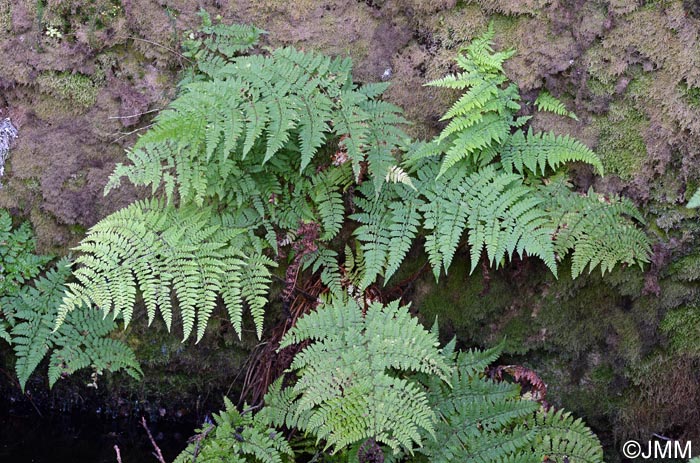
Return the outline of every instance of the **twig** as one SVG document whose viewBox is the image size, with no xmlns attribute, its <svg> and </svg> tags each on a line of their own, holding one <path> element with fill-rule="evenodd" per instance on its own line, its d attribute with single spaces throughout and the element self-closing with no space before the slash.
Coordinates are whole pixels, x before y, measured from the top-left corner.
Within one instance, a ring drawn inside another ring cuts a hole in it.
<svg viewBox="0 0 700 463">
<path fill-rule="evenodd" d="M 27 398 L 39 416 L 43 418 L 43 415 L 31 396 L 28 391 L 22 391 L 24 396 Z M 0 367 L 0 371 L 8 377 L 10 381 L 14 383 L 18 389 L 22 390 L 20 383 L 10 374 L 4 369 Z"/>
<path fill-rule="evenodd" d="M 159 43 L 149 40 L 132 36 L 123 36 L 119 38 L 129 39 L 143 42 L 158 46 L 167 50 L 174 54 L 180 58 L 185 60 L 190 63 L 194 62 L 188 58 L 180 53 L 178 51 Z"/>
<path fill-rule="evenodd" d="M 114 448 L 116 455 L 117 463 L 122 463 L 122 461 L 119 447 L 115 443 Z"/>
<path fill-rule="evenodd" d="M 146 422 L 145 417 L 142 416 L 141 425 L 146 431 L 151 443 L 155 450 L 153 454 L 158 460 L 161 463 L 167 463 L 163 457 L 161 450 L 155 441 L 148 427 Z"/>
<path fill-rule="evenodd" d="M 122 135 L 115 140 L 111 143 L 115 143 L 125 137 L 135 133 L 142 130 L 147 129 L 153 126 L 154 125 L 153 123 L 146 126 L 138 128 L 132 131 L 128 132 L 118 132 Z"/>
<path fill-rule="evenodd" d="M 140 116 L 163 110 L 160 108 L 156 108 L 158 109 L 154 109 L 130 115 L 124 116 L 109 116 L 108 119 L 126 119 Z"/>
</svg>

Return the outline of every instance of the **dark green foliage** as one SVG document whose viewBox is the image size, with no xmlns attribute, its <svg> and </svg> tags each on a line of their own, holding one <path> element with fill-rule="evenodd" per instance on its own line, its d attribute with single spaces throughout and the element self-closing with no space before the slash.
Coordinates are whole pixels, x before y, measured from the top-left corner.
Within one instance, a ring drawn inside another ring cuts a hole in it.
<svg viewBox="0 0 700 463">
<path fill-rule="evenodd" d="M 51 256 L 38 255 L 34 253 L 35 245 L 33 233 L 30 225 L 26 222 L 13 230 L 11 217 L 7 211 L 0 209 L 0 297 L 13 295 L 20 289 L 22 285 L 39 274 L 41 267 L 51 260 Z"/>
<path fill-rule="evenodd" d="M 65 282 L 71 273 L 68 260 L 63 259 L 44 276 L 34 280 L 32 285 L 25 285 L 15 294 L 0 299 L 9 314 L 11 328 L 10 335 L 16 358 L 15 368 L 21 387 L 24 388 L 28 379 L 50 351 L 48 375 L 50 387 L 61 377 L 89 367 L 100 374 L 104 371 L 117 371 L 122 369 L 135 378 L 140 378 L 141 370 L 132 351 L 123 342 L 105 337 L 118 327 L 111 318 L 104 318 L 98 310 L 88 310 L 72 312 L 57 331 L 53 331 L 58 311 L 65 288 Z"/>
<path fill-rule="evenodd" d="M 281 463 L 285 461 L 292 461 L 293 452 L 282 433 L 269 426 L 259 415 L 254 415 L 250 410 L 240 413 L 228 398 L 224 398 L 225 410 L 213 415 L 215 424 L 206 424 L 194 441 L 175 459 L 174 463 L 215 462 L 245 463 L 249 462 L 272 463 Z"/>
<path fill-rule="evenodd" d="M 547 411 L 539 403 L 521 398 L 519 385 L 504 382 L 496 383 L 484 376 L 485 367 L 498 356 L 498 348 L 487 351 L 470 351 L 457 353 L 454 361 L 456 366 L 450 381 L 451 387 L 433 379 L 430 383 L 429 401 L 439 416 L 435 440 L 429 440 L 421 453 L 426 455 L 431 463 L 466 461 L 485 462 L 506 461 L 529 462 L 603 462 L 603 455 L 599 440 L 581 420 L 576 420 L 568 413 L 551 409 Z"/>
</svg>

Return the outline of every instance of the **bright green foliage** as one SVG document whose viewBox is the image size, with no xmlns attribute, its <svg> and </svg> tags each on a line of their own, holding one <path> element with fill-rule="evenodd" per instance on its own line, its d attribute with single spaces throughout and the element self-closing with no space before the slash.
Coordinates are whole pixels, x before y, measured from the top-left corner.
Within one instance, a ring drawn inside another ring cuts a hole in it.
<svg viewBox="0 0 700 463">
<path fill-rule="evenodd" d="M 469 351 L 452 354 L 456 366 L 451 378 L 451 387 L 431 377 L 429 384 L 429 401 L 439 418 L 435 434 L 437 439 L 429 440 L 421 451 L 432 463 L 471 461 L 478 462 L 512 461 L 533 463 L 542 461 L 580 463 L 603 462 L 603 456 L 600 442 L 581 420 L 576 420 L 562 411 L 546 411 L 536 402 L 522 398 L 518 384 L 502 382 L 496 383 L 484 376 L 485 367 L 498 357 L 498 348 L 487 351 Z"/>
<path fill-rule="evenodd" d="M 515 255 L 537 256 L 556 274 L 558 260 L 573 250 L 573 275 L 577 276 L 586 267 L 600 266 L 604 273 L 618 263 L 639 264 L 648 261 L 649 241 L 633 222 L 642 219 L 629 201 L 613 198 L 593 204 L 572 191 L 568 183 L 560 198 L 541 193 L 552 190 L 550 176 L 566 163 L 581 162 L 589 164 L 600 174 L 603 170 L 600 159 L 582 143 L 569 137 L 523 129 L 528 118 L 517 118 L 519 96 L 516 85 L 508 83 L 501 65 L 513 52 L 493 52 L 489 44 L 493 35 L 492 30 L 471 44 L 456 60 L 461 72 L 430 83 L 434 86 L 466 90 L 460 99 L 448 110 L 442 120 L 450 121 L 437 139 L 412 145 L 402 164 L 405 171 L 416 176 L 410 185 L 415 189 L 402 191 L 386 187 L 374 202 L 369 192 L 362 190 L 365 198 L 354 200 L 363 213 L 351 217 L 364 224 L 355 231 L 366 259 L 366 276 L 361 285 L 365 287 L 381 275 L 388 280 L 405 256 L 415 236 L 423 230 L 426 238 L 425 247 L 436 278 L 449 268 L 465 234 L 469 245 L 472 271 L 476 268 L 484 251 L 490 264 L 498 265 Z M 391 209 L 381 201 L 393 203 L 398 197 L 401 204 Z M 398 231 L 393 242 L 389 243 L 389 230 Z M 572 209 L 565 214 L 563 210 L 566 200 Z"/>
<path fill-rule="evenodd" d="M 199 436 L 175 459 L 174 463 L 214 462 L 245 463 L 249 462 L 270 463 L 281 463 L 285 461 L 292 461 L 293 452 L 282 433 L 272 428 L 258 415 L 253 415 L 251 411 L 239 412 L 228 398 L 224 398 L 225 410 L 213 415 L 215 425 L 207 424 L 204 429 L 199 430 Z"/>
<path fill-rule="evenodd" d="M 551 112 L 558 115 L 567 116 L 575 120 L 579 119 L 573 112 L 569 111 L 563 103 L 546 91 L 541 91 L 535 102 L 535 104 L 540 111 Z"/>
<path fill-rule="evenodd" d="M 470 461 L 486 463 L 508 461 L 517 462 L 602 463 L 602 449 L 598 440 L 584 424 L 562 411 L 544 410 L 540 404 L 523 396 L 517 384 L 487 379 L 486 368 L 498 358 L 501 348 L 455 352 L 455 340 L 441 350 L 437 349 L 437 331 L 428 332 L 397 302 L 386 305 L 375 303 L 369 305 L 364 316 L 356 303 L 331 302 L 301 319 L 281 343 L 281 348 L 297 342 L 311 342 L 296 356 L 290 371 L 299 374 L 295 384 L 284 388 L 282 377 L 270 387 L 261 410 L 252 418 L 246 411 L 240 416 L 227 401 L 227 411 L 235 424 L 220 424 L 216 431 L 202 431 L 185 453 L 188 457 L 177 462 L 193 462 L 195 449 L 214 449 L 220 459 L 241 458 L 242 443 L 252 441 L 245 432 L 252 427 L 272 438 L 280 436 L 274 428 L 304 431 L 304 437 L 292 432 L 291 444 L 303 462 L 306 451 L 314 454 L 313 461 L 364 461 L 357 452 L 364 444 L 378 442 L 388 461 L 403 461 L 440 463 Z M 272 451 L 273 443 L 265 439 L 258 448 Z M 316 445 L 309 445 L 307 436 L 316 439 Z M 334 456 L 324 454 L 330 447 Z M 201 457 L 211 455 L 202 450 Z"/>
<path fill-rule="evenodd" d="M 375 99 L 386 88 L 385 84 L 356 87 L 352 82 L 350 60 L 333 59 L 319 54 L 301 52 L 290 47 L 273 50 L 269 56 L 229 56 L 215 63 L 219 66 L 208 72 L 208 79 L 187 84 L 170 108 L 160 113 L 153 128 L 140 138 L 128 156 L 133 165 L 117 167 L 105 191 L 118 185 L 124 175 L 137 185 L 165 186 L 168 197 L 174 195 L 175 185 L 181 201 L 201 204 L 210 196 L 230 203 L 233 195 L 256 196 L 265 192 L 264 203 L 271 193 L 281 194 L 284 177 L 297 172 L 295 179 L 310 179 L 317 168 L 310 163 L 323 153 L 321 148 L 334 138 L 351 165 L 356 179 L 360 179 L 361 163 L 367 162 L 376 187 L 380 187 L 397 163 L 391 153 L 402 146 L 407 136 L 397 126 L 405 122 L 397 107 Z M 269 162 L 272 168 L 261 170 Z M 251 174 L 256 172 L 263 174 L 258 177 Z M 206 50 L 216 46 L 210 43 Z"/>
<path fill-rule="evenodd" d="M 105 370 L 114 371 L 122 369 L 135 378 L 140 377 L 141 371 L 132 351 L 124 343 L 105 337 L 117 328 L 116 323 L 111 319 L 105 319 L 97 310 L 73 311 L 55 333 L 53 328 L 65 287 L 65 281 L 71 274 L 68 260 L 63 259 L 44 276 L 34 280 L 33 285 L 24 285 L 15 295 L 3 297 L 1 301 L 11 315 L 11 338 L 16 357 L 15 369 L 21 386 L 24 390 L 27 380 L 47 354 L 51 352 L 49 360 L 49 385 L 52 386 L 63 375 L 71 374 L 83 368 L 91 367 L 98 372 Z"/>
<path fill-rule="evenodd" d="M 159 200 L 150 200 L 136 203 L 109 216 L 90 229 L 88 235 L 77 249 L 84 252 L 75 262 L 82 265 L 73 272 L 79 283 L 70 283 L 59 314 L 58 326 L 75 307 L 94 304 L 107 314 L 122 315 L 126 324 L 131 320 L 138 286 L 142 292 L 150 323 L 159 311 L 169 328 L 172 320 L 171 289 L 176 296 L 183 323 L 184 338 L 188 338 L 196 322 L 198 342 L 203 336 L 207 322 L 217 302 L 217 295 L 221 294 L 237 333 L 241 333 L 241 318 L 244 302 L 248 305 L 259 331 L 262 325 L 263 308 L 267 301 L 265 295 L 270 282 L 269 267 L 275 264 L 259 252 L 260 240 L 246 230 L 244 223 L 237 223 L 237 218 L 213 214 L 210 208 L 164 206 Z"/>
<path fill-rule="evenodd" d="M 362 225 L 353 232 L 362 245 L 363 262 L 366 266 L 359 284 L 362 289 L 366 288 L 377 280 L 378 275 L 383 275 L 387 280 L 396 272 L 408 252 L 420 226 L 420 217 L 419 209 L 423 204 L 423 199 L 417 196 L 414 190 L 405 185 L 397 185 L 384 188 L 378 196 L 374 195 L 373 187 L 369 184 L 363 184 L 358 191 L 363 195 L 356 195 L 354 199 L 356 207 L 362 211 L 349 217 Z"/>
<path fill-rule="evenodd" d="M 545 176 L 548 168 L 555 172 L 562 164 L 574 161 L 584 162 L 593 166 L 599 174 L 603 174 L 603 167 L 597 155 L 579 141 L 566 136 L 559 136 L 549 133 L 542 133 L 534 134 L 531 129 L 526 135 L 521 129 L 512 134 L 506 143 L 500 149 L 500 160 L 504 170 L 508 172 L 516 172 L 522 175 L 528 171 L 533 174 Z"/>
<path fill-rule="evenodd" d="M 651 250 L 648 240 L 644 234 L 631 219 L 643 222 L 643 217 L 628 198 L 614 197 L 607 197 L 589 190 L 588 194 L 584 195 L 571 191 L 567 178 L 560 175 L 552 178 L 540 187 L 539 193 L 543 199 L 542 207 L 556 220 L 557 228 L 553 238 L 556 254 L 564 255 L 572 250 L 572 277 L 578 277 L 588 265 L 589 271 L 599 266 L 603 274 L 607 271 L 611 271 L 616 264 L 621 263 L 632 265 L 646 262 Z"/>
<path fill-rule="evenodd" d="M 297 427 L 326 442 L 326 446 L 338 450 L 350 445 L 370 438 L 387 445 L 397 453 L 401 448 L 410 452 L 415 445 L 422 445 L 421 433 L 433 436 L 435 416 L 428 403 L 426 394 L 417 384 L 403 377 L 405 372 L 420 372 L 446 380 L 451 369 L 439 351 L 437 334 L 426 331 L 410 313 L 396 301 L 385 306 L 379 303 L 370 304 L 364 316 L 359 306 L 354 301 L 344 302 L 332 302 L 305 316 L 283 338 L 279 348 L 308 340 L 313 342 L 294 358 L 291 369 L 298 371 L 299 377 L 293 388 L 277 399 L 267 411 L 273 424 Z"/>
<path fill-rule="evenodd" d="M 690 208 L 696 208 L 700 207 L 700 190 L 699 188 L 692 196 L 688 202 L 687 207 Z"/>
<path fill-rule="evenodd" d="M 97 305 L 106 312 L 123 313 L 126 323 L 130 321 L 138 288 L 142 293 L 151 320 L 159 310 L 169 326 L 171 318 L 170 289 L 174 290 L 183 319 L 185 339 L 196 324 L 199 341 L 219 294 L 239 334 L 243 302 L 250 307 L 260 336 L 271 262 L 265 252 L 277 252 L 278 240 L 287 247 L 297 239 L 296 229 L 308 222 L 321 224 L 319 242 L 328 242 L 337 236 L 346 218 L 344 194 L 353 183 L 369 176 L 378 192 L 385 182 L 398 186 L 412 183 L 394 157 L 408 138 L 398 126 L 405 122 L 396 106 L 377 100 L 387 85 L 375 84 L 358 87 L 352 82 L 349 61 L 287 48 L 275 50 L 268 55 L 238 56 L 256 43 L 260 30 L 245 26 L 213 26 L 205 14 L 202 34 L 188 43 L 189 53 L 196 61 L 200 72 L 185 82 L 179 97 L 157 117 L 154 127 L 141 137 L 128 155 L 132 165 L 118 165 L 105 191 L 117 186 L 124 175 L 135 185 L 152 185 L 154 196 L 162 185 L 166 201 L 139 204 L 110 216 L 94 227 L 78 249 L 84 253 L 77 261 L 77 284 L 71 284 L 59 318 L 83 303 Z M 322 248 L 319 261 L 328 280 L 340 285 L 337 272 L 326 269 L 331 250 Z M 220 227 L 227 219 L 233 226 Z"/>
<path fill-rule="evenodd" d="M 357 297 L 374 283 L 384 283 L 396 273 L 417 239 L 425 236 L 425 248 L 436 277 L 448 270 L 459 247 L 468 244 L 472 272 L 485 254 L 488 262 L 497 266 L 516 255 L 537 256 L 556 274 L 558 260 L 573 251 L 573 274 L 599 265 L 604 272 L 618 263 L 646 263 L 649 251 L 648 239 L 634 227 L 639 215 L 629 202 L 610 198 L 594 207 L 567 188 L 563 195 L 576 208 L 564 214 L 565 200 L 550 196 L 551 175 L 568 162 L 585 162 L 602 174 L 602 163 L 590 149 L 572 138 L 525 130 L 526 118 L 516 118 L 520 99 L 516 85 L 508 82 L 502 66 L 513 52 L 493 52 L 490 45 L 493 30 L 473 42 L 456 60 L 461 71 L 430 84 L 465 91 L 442 119 L 449 122 L 437 139 L 412 144 L 400 126 L 406 122 L 398 108 L 379 99 L 387 84 L 354 85 L 349 61 L 286 48 L 248 56 L 239 55 L 254 46 L 261 31 L 247 26 L 214 26 L 204 14 L 204 29 L 187 46 L 197 66 L 192 77 L 184 81 L 180 94 L 127 154 L 132 164 L 117 166 L 105 191 L 117 186 L 124 176 L 137 185 L 150 185 L 160 201 L 133 206 L 100 222 L 80 247 L 78 279 L 64 301 L 60 317 L 82 303 L 95 304 L 107 312 L 122 313 L 128 324 L 140 288 L 151 320 L 159 310 L 169 325 L 171 319 L 170 290 L 174 292 L 183 316 L 185 339 L 196 326 L 198 340 L 220 295 L 238 332 L 243 302 L 250 306 L 260 336 L 271 255 L 282 252 L 292 263 L 302 253 L 304 266 L 318 273 L 335 297 Z M 348 219 L 358 223 L 352 232 L 357 241 L 346 246 L 343 254 L 334 245 Z"/>
</svg>

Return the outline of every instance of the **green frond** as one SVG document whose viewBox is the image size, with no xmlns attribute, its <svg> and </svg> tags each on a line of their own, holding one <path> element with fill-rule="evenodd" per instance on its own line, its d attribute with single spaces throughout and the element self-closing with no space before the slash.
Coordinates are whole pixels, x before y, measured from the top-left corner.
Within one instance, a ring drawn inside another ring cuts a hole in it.
<svg viewBox="0 0 700 463">
<path fill-rule="evenodd" d="M 314 253 L 309 255 L 305 261 L 304 265 L 304 269 L 311 267 L 313 273 L 320 272 L 320 277 L 322 282 L 331 292 L 336 297 L 342 297 L 343 292 L 342 287 L 342 277 L 340 267 L 338 263 L 338 255 L 334 250 L 324 248 L 319 250 Z"/>
<path fill-rule="evenodd" d="M 377 197 L 367 183 L 358 188 L 362 196 L 356 194 L 355 205 L 361 212 L 351 215 L 350 218 L 360 223 L 359 227 L 355 229 L 354 234 L 361 244 L 365 264 L 364 275 L 359 288 L 364 289 L 372 284 L 380 274 L 387 280 L 395 273 L 407 254 L 418 231 L 420 224 L 420 216 L 419 209 L 424 203 L 414 190 L 401 185 L 396 185 L 391 188 L 385 187 Z"/>
<path fill-rule="evenodd" d="M 603 175 L 603 167 L 600 158 L 591 150 L 579 141 L 567 136 L 558 136 L 546 132 L 535 134 L 531 130 L 526 134 L 522 131 L 518 130 L 510 136 L 500 149 L 501 163 L 507 172 L 515 171 L 522 174 L 527 170 L 535 174 L 544 176 L 547 168 L 556 171 L 560 165 L 570 162 L 583 162 L 592 165 L 599 175 Z"/>
<path fill-rule="evenodd" d="M 437 335 L 426 331 L 408 311 L 395 302 L 385 306 L 378 303 L 370 304 L 365 316 L 354 301 L 335 301 L 300 319 L 281 341 L 280 348 L 307 340 L 313 342 L 295 357 L 291 367 L 300 374 L 293 390 L 299 397 L 285 403 L 277 399 L 275 416 L 288 416 L 291 412 L 297 419 L 303 415 L 308 418 L 304 423 L 297 421 L 297 425 L 337 450 L 353 443 L 372 438 L 387 445 L 397 453 L 401 448 L 410 452 L 414 445 L 422 445 L 421 432 L 432 435 L 435 417 L 429 406 L 426 394 L 412 382 L 390 375 L 390 371 L 421 372 L 448 380 L 450 370 L 439 350 Z M 282 404 L 288 411 L 279 410 Z"/>
<path fill-rule="evenodd" d="M 518 384 L 491 381 L 484 376 L 485 367 L 498 356 L 499 348 L 484 352 L 472 351 L 460 353 L 455 360 L 456 367 L 452 379 L 452 388 L 433 380 L 429 386 L 429 402 L 439 417 L 434 440 L 428 440 L 421 452 L 429 457 L 429 461 L 436 463 L 466 461 L 493 462 L 532 462 L 553 461 L 602 462 L 602 448 L 599 441 L 581 420 L 575 420 L 567 413 L 553 411 L 547 412 L 536 402 L 521 397 Z"/>
<path fill-rule="evenodd" d="M 165 205 L 157 200 L 138 202 L 107 217 L 90 229 L 87 236 L 76 249 L 82 253 L 76 260 L 77 267 L 74 273 L 78 283 L 68 285 L 68 290 L 61 305 L 56 326 L 60 327 L 67 314 L 85 304 L 98 306 L 106 314 L 122 315 L 126 325 L 131 319 L 138 289 L 140 288 L 150 321 L 159 312 L 169 328 L 172 318 L 171 290 L 174 294 L 183 320 L 183 338 L 187 340 L 196 323 L 197 327 L 197 342 L 201 339 L 219 294 L 223 294 L 229 313 L 239 316 L 243 302 L 249 304 L 257 329 L 261 329 L 263 308 L 266 302 L 265 294 L 270 283 L 269 267 L 274 266 L 273 262 L 254 249 L 244 229 L 222 227 L 220 221 L 209 208 L 185 207 L 181 208 Z M 231 320 L 240 335 L 240 317 Z M 224 289 L 227 282 L 234 287 Z"/>
<path fill-rule="evenodd" d="M 293 460 L 293 452 L 283 433 L 270 426 L 261 418 L 259 414 L 253 415 L 249 409 L 239 412 L 228 398 L 224 397 L 225 409 L 213 415 L 215 424 L 205 423 L 203 428 L 199 430 L 193 442 L 175 459 L 174 463 L 214 462 L 221 461 L 240 463 L 256 462 L 261 463 L 280 463 Z"/>
<path fill-rule="evenodd" d="M 540 188 L 544 206 L 552 218 L 552 224 L 555 228 L 554 244 L 557 254 L 563 255 L 572 250 L 572 274 L 574 278 L 579 275 L 588 267 L 589 272 L 599 266 L 603 274 L 613 269 L 616 264 L 641 265 L 649 261 L 651 250 L 650 240 L 636 224 L 644 221 L 633 202 L 625 198 L 609 197 L 590 191 L 584 196 L 568 190 L 566 178 L 558 177 Z"/>
<path fill-rule="evenodd" d="M 576 419 L 568 412 L 561 410 L 548 410 L 541 409 L 534 415 L 533 426 L 537 434 L 533 447 L 534 453 L 539 456 L 547 455 L 552 462 L 561 463 L 568 461 L 572 463 L 598 463 L 603 462 L 603 451 L 599 440 L 581 419 Z"/>
<path fill-rule="evenodd" d="M 558 115 L 566 116 L 578 121 L 576 114 L 568 110 L 564 104 L 559 100 L 546 91 L 542 91 L 535 100 L 535 104 L 539 111 L 551 112 Z"/>
<path fill-rule="evenodd" d="M 117 328 L 116 323 L 110 318 L 105 318 L 96 310 L 77 311 L 69 314 L 57 332 L 53 330 L 54 324 L 64 291 L 65 282 L 71 273 L 68 259 L 62 259 L 42 277 L 35 280 L 33 286 L 25 285 L 16 295 L 2 298 L 3 303 L 12 307 L 14 314 L 14 325 L 11 331 L 12 343 L 16 357 L 15 370 L 20 384 L 23 390 L 30 376 L 49 352 L 51 352 L 49 363 L 49 385 L 52 386 L 61 377 L 88 367 L 100 372 L 104 370 L 113 371 L 123 370 L 134 378 L 141 377 L 141 370 L 132 350 L 120 341 L 105 337 Z"/>
<path fill-rule="evenodd" d="M 24 284 L 37 276 L 44 265 L 53 258 L 47 255 L 36 255 L 35 250 L 35 240 L 30 224 L 25 222 L 13 229 L 11 215 L 5 209 L 0 209 L 0 296 L 9 296 L 17 293 Z M 4 310 L 0 303 L 0 316 L 4 312 L 5 317 L 11 317 L 11 310 Z"/>
</svg>

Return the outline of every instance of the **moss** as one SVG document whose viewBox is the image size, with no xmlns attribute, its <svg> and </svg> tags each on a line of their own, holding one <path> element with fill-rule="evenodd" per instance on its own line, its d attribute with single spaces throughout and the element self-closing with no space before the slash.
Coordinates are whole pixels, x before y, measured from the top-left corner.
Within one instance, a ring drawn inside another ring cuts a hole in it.
<svg viewBox="0 0 700 463">
<path fill-rule="evenodd" d="M 700 87 L 688 86 L 687 81 L 683 81 L 678 84 L 678 90 L 682 95 L 685 102 L 690 106 L 694 108 L 700 108 Z"/>
<path fill-rule="evenodd" d="M 79 106 L 83 108 L 88 108 L 95 104 L 99 89 L 90 77 L 81 74 L 65 72 L 45 72 L 40 74 L 36 81 L 40 92 Z"/>
<path fill-rule="evenodd" d="M 680 281 L 693 281 L 700 280 L 700 255 L 694 253 L 676 260 L 670 265 L 669 272 L 673 278 Z"/>
<path fill-rule="evenodd" d="M 667 313 L 661 324 L 662 331 L 668 336 L 670 345 L 673 351 L 684 354 L 689 354 L 695 356 L 700 356 L 700 308 L 693 305 L 678 308 Z"/>
<path fill-rule="evenodd" d="M 10 0 L 0 0 L 0 36 L 12 30 L 12 5 Z"/>
<path fill-rule="evenodd" d="M 637 174 L 647 157 L 647 150 L 643 135 L 649 127 L 649 121 L 637 110 L 628 103 L 613 103 L 610 107 L 607 117 L 597 117 L 595 123 L 601 131 L 597 151 L 607 172 L 616 174 L 625 180 L 630 180 Z"/>
<path fill-rule="evenodd" d="M 499 322 L 499 316 L 512 302 L 513 290 L 502 277 L 492 274 L 486 290 L 484 277 L 478 271 L 470 276 L 469 269 L 469 261 L 467 255 L 457 255 L 447 276 L 443 275 L 437 284 L 431 274 L 417 283 L 414 304 L 429 327 L 437 317 L 441 327 L 441 334 L 447 338 L 457 335 L 463 341 L 468 343 L 485 344 L 491 342 L 499 342 L 502 337 L 489 324 Z"/>
</svg>

